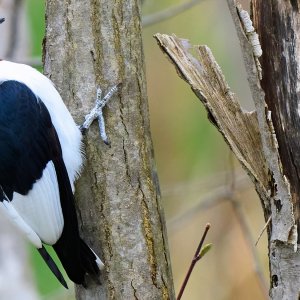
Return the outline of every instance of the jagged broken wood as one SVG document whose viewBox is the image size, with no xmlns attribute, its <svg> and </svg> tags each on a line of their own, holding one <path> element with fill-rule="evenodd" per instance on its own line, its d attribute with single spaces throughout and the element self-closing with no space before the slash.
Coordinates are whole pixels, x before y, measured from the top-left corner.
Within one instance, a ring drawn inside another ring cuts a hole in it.
<svg viewBox="0 0 300 300">
<path fill-rule="evenodd" d="M 256 108 L 255 112 L 246 112 L 240 106 L 236 97 L 230 90 L 221 71 L 210 50 L 207 46 L 191 46 L 187 40 L 180 39 L 173 35 L 156 34 L 155 38 L 163 51 L 175 66 L 179 75 L 190 85 L 193 91 L 204 105 L 208 113 L 208 117 L 221 133 L 228 144 L 251 178 L 261 200 L 266 221 L 271 217 L 271 222 L 269 228 L 269 248 L 271 288 L 270 293 L 272 299 L 297 299 L 300 289 L 299 284 L 290 279 L 291 274 L 299 279 L 299 265 L 294 263 L 300 260 L 299 250 L 297 253 L 297 226 L 294 216 L 294 211 L 289 182 L 283 173 L 278 148 L 277 140 L 271 118 L 271 112 L 269 112 L 264 99 L 265 95 L 260 85 L 259 74 L 253 53 L 253 49 L 241 22 L 239 14 L 241 7 L 237 7 L 235 0 L 228 0 L 228 5 L 234 21 L 241 44 L 250 87 Z M 198 54 L 196 58 L 191 52 Z"/>
<path fill-rule="evenodd" d="M 264 153 L 269 166 L 272 179 L 269 184 L 272 192 L 269 201 L 272 221 L 269 233 L 269 253 L 271 286 L 270 291 L 270 299 L 298 299 L 300 294 L 300 269 L 299 232 L 299 161 L 298 157 L 299 149 L 298 142 L 299 122 L 295 121 L 298 111 L 298 94 L 297 79 L 295 79 L 295 70 L 299 68 L 299 56 L 295 55 L 299 46 L 300 29 L 298 25 L 299 9 L 297 1 L 274 1 L 256 0 L 251 2 L 251 9 L 254 20 L 254 25 L 260 36 L 263 52 L 261 62 L 264 75 L 262 82 L 258 81 L 253 71 L 253 55 L 248 50 L 249 44 L 239 19 L 239 13 L 241 6 L 234 0 L 227 0 L 228 6 L 230 10 L 237 32 L 240 41 L 250 87 L 260 122 Z M 268 117 L 274 123 L 266 122 L 265 102 L 273 113 L 268 113 Z M 271 124 L 270 131 L 265 128 L 267 123 Z M 278 145 L 275 149 L 272 145 L 272 140 Z M 273 139 L 269 138 L 272 133 Z"/>
<path fill-rule="evenodd" d="M 156 34 L 155 37 L 162 49 L 176 66 L 178 73 L 191 87 L 193 91 L 203 104 L 207 110 L 209 119 L 218 129 L 238 159 L 244 167 L 264 200 L 268 198 L 268 180 L 269 182 L 268 168 L 263 153 L 263 147 L 259 130 L 259 126 L 256 112 L 246 112 L 240 106 L 235 95 L 231 91 L 223 75 L 210 50 L 207 46 L 196 46 L 192 48 L 198 54 L 196 59 L 190 52 L 192 47 L 187 40 L 177 38 L 175 35 Z"/>
</svg>

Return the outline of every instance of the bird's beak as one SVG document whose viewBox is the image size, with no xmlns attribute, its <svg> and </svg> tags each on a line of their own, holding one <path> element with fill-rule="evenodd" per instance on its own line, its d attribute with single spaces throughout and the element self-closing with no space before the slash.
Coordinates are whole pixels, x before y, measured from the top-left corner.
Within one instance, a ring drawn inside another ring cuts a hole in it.
<svg viewBox="0 0 300 300">
<path fill-rule="evenodd" d="M 0 18 L 0 24 L 4 22 L 5 20 L 5 18 Z"/>
</svg>

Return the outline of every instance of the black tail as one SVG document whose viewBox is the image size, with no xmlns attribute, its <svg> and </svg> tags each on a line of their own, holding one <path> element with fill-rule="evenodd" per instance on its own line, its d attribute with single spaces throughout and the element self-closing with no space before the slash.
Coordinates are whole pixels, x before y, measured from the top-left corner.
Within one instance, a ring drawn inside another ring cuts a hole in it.
<svg viewBox="0 0 300 300">
<path fill-rule="evenodd" d="M 78 239 L 78 244 L 74 248 L 74 240 L 72 244 L 68 243 L 68 239 L 64 239 L 60 238 L 60 239 L 53 247 L 57 254 L 68 276 L 74 283 L 79 284 L 84 284 L 85 281 L 84 278 L 87 273 L 93 276 L 98 276 L 100 272 L 97 262 L 96 263 L 97 257 L 93 252 L 85 243 L 82 239 Z"/>
<path fill-rule="evenodd" d="M 52 258 L 43 246 L 40 248 L 38 250 L 40 254 L 50 269 L 62 285 L 67 289 L 68 289 L 67 283 L 66 282 L 63 276 L 55 263 Z"/>
<path fill-rule="evenodd" d="M 66 168 L 63 159 L 60 144 L 55 130 L 53 127 L 52 130 L 53 140 L 56 140 L 56 148 L 53 148 L 53 158 L 52 160 L 54 164 L 56 172 L 60 195 L 60 200 L 64 221 L 64 225 L 62 233 L 58 241 L 53 246 L 53 247 L 70 279 L 77 284 L 84 284 L 84 279 L 86 272 L 92 275 L 98 275 L 100 272 L 97 262 L 97 257 L 89 247 L 84 242 L 80 237 L 79 234 L 77 217 L 74 202 L 74 197 Z"/>
</svg>

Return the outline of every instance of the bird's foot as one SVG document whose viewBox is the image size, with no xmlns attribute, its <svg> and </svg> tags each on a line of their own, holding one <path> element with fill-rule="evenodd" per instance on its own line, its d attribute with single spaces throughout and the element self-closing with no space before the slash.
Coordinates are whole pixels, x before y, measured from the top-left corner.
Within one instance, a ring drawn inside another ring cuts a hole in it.
<svg viewBox="0 0 300 300">
<path fill-rule="evenodd" d="M 104 143 L 108 145 L 109 143 L 105 128 L 105 121 L 103 115 L 103 109 L 107 103 L 111 98 L 118 90 L 121 84 L 120 84 L 113 86 L 106 95 L 102 98 L 102 90 L 99 88 L 97 88 L 97 93 L 96 102 L 95 106 L 88 115 L 85 116 L 85 120 L 83 124 L 80 127 L 81 133 L 82 131 L 83 135 L 90 126 L 95 119 L 99 119 L 98 120 L 100 135 L 101 139 L 105 142 Z"/>
</svg>

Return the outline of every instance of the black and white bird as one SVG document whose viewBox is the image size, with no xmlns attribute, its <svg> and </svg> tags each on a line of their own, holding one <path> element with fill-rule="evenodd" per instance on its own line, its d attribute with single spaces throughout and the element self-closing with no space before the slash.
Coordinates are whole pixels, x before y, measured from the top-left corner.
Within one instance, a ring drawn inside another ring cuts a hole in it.
<svg viewBox="0 0 300 300">
<path fill-rule="evenodd" d="M 58 268 L 42 244 L 52 245 L 70 279 L 77 284 L 84 284 L 86 273 L 97 276 L 104 265 L 96 254 L 86 244 L 79 236 L 78 225 L 74 203 L 74 182 L 80 172 L 82 161 L 81 140 L 82 136 L 80 131 L 51 81 L 39 72 L 29 66 L 1 60 L 0 65 L 0 210 L 12 220 L 18 228 L 38 250 L 51 270 L 61 283 L 66 287 L 68 286 Z"/>
</svg>

